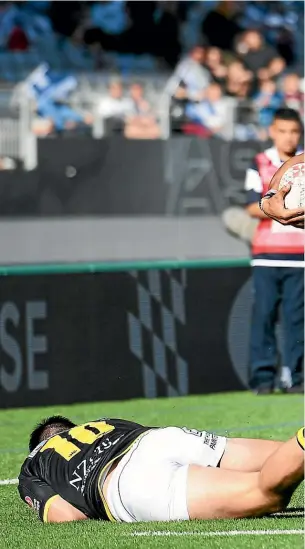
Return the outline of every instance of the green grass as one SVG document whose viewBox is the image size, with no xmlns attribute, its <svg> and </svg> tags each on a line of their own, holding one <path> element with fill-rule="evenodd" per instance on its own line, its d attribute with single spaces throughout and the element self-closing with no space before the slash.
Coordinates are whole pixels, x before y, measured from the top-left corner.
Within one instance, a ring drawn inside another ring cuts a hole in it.
<svg viewBox="0 0 305 549">
<path fill-rule="evenodd" d="M 15 478 L 26 454 L 28 435 L 31 428 L 42 417 L 55 413 L 67 415 L 79 423 L 102 416 L 122 417 L 135 420 L 148 425 L 178 425 L 201 429 L 213 430 L 220 434 L 234 436 L 261 437 L 285 440 L 294 434 L 303 421 L 303 398 L 296 395 L 280 395 L 257 397 L 247 393 L 238 393 L 167 399 L 88 404 L 30 409 L 0 411 L 0 479 Z M 202 537 L 202 533 L 236 530 L 240 531 L 285 530 L 303 529 L 303 517 L 268 517 L 260 519 L 208 521 L 197 522 L 134 524 L 114 524 L 90 521 L 72 524 L 54 525 L 44 525 L 39 522 L 33 512 L 20 500 L 15 486 L 0 486 L 1 505 L 0 510 L 0 548 L 37 549 L 90 549 L 161 548 L 180 549 L 185 548 L 228 549 L 301 548 L 304 544 L 303 535 L 250 535 L 211 537 Z M 299 487 L 289 507 L 303 507 L 303 488 Z M 162 531 L 183 535 L 156 536 L 153 532 Z M 150 536 L 134 536 L 133 532 L 150 532 Z"/>
</svg>

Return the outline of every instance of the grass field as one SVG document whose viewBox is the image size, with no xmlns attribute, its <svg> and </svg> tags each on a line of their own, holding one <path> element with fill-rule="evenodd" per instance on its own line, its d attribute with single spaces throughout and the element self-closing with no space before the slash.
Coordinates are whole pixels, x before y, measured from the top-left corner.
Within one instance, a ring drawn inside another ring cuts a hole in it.
<svg viewBox="0 0 305 549">
<path fill-rule="evenodd" d="M 0 548 L 37 549 L 84 549 L 88 548 L 111 549 L 170 548 L 241 549 L 300 548 L 304 546 L 303 527 L 303 486 L 296 492 L 290 505 L 291 511 L 279 516 L 258 519 L 168 523 L 133 524 L 127 525 L 87 521 L 73 524 L 53 525 L 44 525 L 37 520 L 34 514 L 19 498 L 16 485 L 0 485 L 1 506 L 0 511 Z M 262 437 L 284 440 L 292 436 L 303 422 L 303 398 L 296 395 L 280 395 L 257 397 L 247 393 L 238 393 L 167 399 L 89 404 L 32 409 L 0 411 L 0 480 L 16 478 L 21 464 L 26 455 L 28 434 L 32 426 L 43 417 L 55 413 L 69 416 L 78 423 L 103 416 L 121 417 L 141 422 L 148 425 L 177 425 L 210 430 L 231 436 Z"/>
</svg>

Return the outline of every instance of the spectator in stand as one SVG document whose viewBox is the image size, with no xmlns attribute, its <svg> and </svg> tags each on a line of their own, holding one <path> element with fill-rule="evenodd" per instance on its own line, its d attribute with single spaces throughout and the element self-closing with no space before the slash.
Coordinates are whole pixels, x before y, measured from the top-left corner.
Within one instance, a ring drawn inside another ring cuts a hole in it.
<svg viewBox="0 0 305 549">
<path fill-rule="evenodd" d="M 223 88 L 226 80 L 227 72 L 227 67 L 224 63 L 223 56 L 223 52 L 219 48 L 215 47 L 208 47 L 206 54 L 206 59 L 205 64 L 209 71 L 214 82 L 219 83 Z"/>
<path fill-rule="evenodd" d="M 125 1 L 123 0 L 107 1 L 103 0 L 101 1 L 96 1 L 91 3 L 90 12 L 92 26 L 100 28 L 103 31 L 108 35 L 121 35 L 128 27 L 128 19 L 125 8 Z"/>
<path fill-rule="evenodd" d="M 285 60 L 288 65 L 292 64 L 294 60 L 294 35 L 297 30 L 297 23 L 298 17 L 296 12 L 290 11 L 290 5 L 294 2 L 267 2 L 268 8 L 268 14 L 263 18 L 267 40 L 275 45 L 279 53 Z"/>
<path fill-rule="evenodd" d="M 43 97 L 39 99 L 37 106 L 37 112 L 42 118 L 47 119 L 51 122 L 50 133 L 53 131 L 60 133 L 66 130 L 71 130 L 76 129 L 80 124 L 92 125 L 92 116 L 89 114 L 83 115 L 73 109 L 66 103 L 49 98 Z"/>
<path fill-rule="evenodd" d="M 244 8 L 240 22 L 245 29 L 250 28 L 262 29 L 267 41 L 275 46 L 279 54 L 284 58 L 288 65 L 294 61 L 294 37 L 297 31 L 297 23 L 298 19 L 297 10 L 297 4 L 301 4 L 301 2 L 265 1 L 248 1 L 244 3 Z"/>
<path fill-rule="evenodd" d="M 277 41 L 277 50 L 284 59 L 287 65 L 293 65 L 295 59 L 295 55 L 294 48 L 295 50 L 294 39 L 293 34 L 287 29 L 283 28 L 279 34 Z"/>
<path fill-rule="evenodd" d="M 233 97 L 244 99 L 249 97 L 252 92 L 253 80 L 253 76 L 251 72 L 245 68 L 244 64 L 240 61 L 236 60 L 229 64 L 227 71 L 227 76 L 225 86 L 225 91 L 226 95 Z"/>
<path fill-rule="evenodd" d="M 250 99 L 253 94 L 254 82 L 252 71 L 247 70 L 242 62 L 237 59 L 229 64 L 227 73 L 227 77 L 225 85 L 225 95 L 236 99 L 234 134 L 238 140 L 244 140 L 256 138 L 255 121 L 255 112 L 253 108 L 253 105 Z"/>
<path fill-rule="evenodd" d="M 168 84 L 168 92 L 176 98 L 180 100 L 200 100 L 202 97 L 202 91 L 209 85 L 211 78 L 208 70 L 203 65 L 205 61 L 205 48 L 200 45 L 196 45 L 187 56 L 179 62 Z"/>
<path fill-rule="evenodd" d="M 34 43 L 37 38 L 47 33 L 51 33 L 52 29 L 48 18 L 38 12 L 33 12 L 29 11 L 28 7 L 22 3 L 4 2 L 0 2 L 0 48 L 6 48 L 12 51 L 26 51 L 31 43 Z"/>
<path fill-rule="evenodd" d="M 226 119 L 226 104 L 223 99 L 221 86 L 217 83 L 213 82 L 202 92 L 203 98 L 199 103 L 189 103 L 186 108 L 186 114 L 189 119 L 202 125 L 207 131 L 207 135 L 221 135 Z"/>
<path fill-rule="evenodd" d="M 301 85 L 299 76 L 295 73 L 292 73 L 285 76 L 282 83 L 283 99 L 285 106 L 295 110 L 300 113 L 303 118 L 304 115 L 304 93 L 300 90 Z"/>
<path fill-rule="evenodd" d="M 274 58 L 279 57 L 275 50 L 264 42 L 263 38 L 260 32 L 256 30 L 247 30 L 241 37 L 237 44 L 236 48 L 237 52 L 247 68 L 256 75 L 261 68 L 267 67 Z"/>
<path fill-rule="evenodd" d="M 50 133 L 54 130 L 57 132 L 61 132 L 66 129 L 73 129 L 82 123 L 89 124 L 93 123 L 91 114 L 81 114 L 70 107 L 67 102 L 70 93 L 76 89 L 77 85 L 76 79 L 72 76 L 67 76 L 59 78 L 54 75 L 47 64 L 43 64 L 34 71 L 27 80 L 27 84 L 29 93 L 36 101 L 37 114 L 44 119 L 50 121 L 50 126 L 45 130 L 45 134 Z"/>
<path fill-rule="evenodd" d="M 21 26 L 17 25 L 13 27 L 13 28 L 8 39 L 6 46 L 9 51 L 27 51 L 30 45 L 30 43 L 26 34 L 24 30 Z"/>
<path fill-rule="evenodd" d="M 42 8 L 40 10 L 38 1 L 36 10 L 34 6 L 35 2 L 30 2 L 26 1 L 24 2 L 16 2 L 17 8 L 17 14 L 15 22 L 17 27 L 23 30 L 28 39 L 31 44 L 35 44 L 36 40 L 40 38 L 44 38 L 52 33 L 52 28 L 51 23 L 49 18 Z"/>
<path fill-rule="evenodd" d="M 150 104 L 144 96 L 144 90 L 142 85 L 138 83 L 135 83 L 130 86 L 130 96 L 129 109 L 125 121 L 125 125 L 124 136 L 130 139 L 156 139 L 160 137 L 160 129 Z"/>
<path fill-rule="evenodd" d="M 241 8 L 240 3 L 228 0 L 220 1 L 217 6 L 209 12 L 203 21 L 202 28 L 203 35 L 207 38 L 210 45 L 215 46 L 223 50 L 227 50 L 232 51 L 235 37 L 242 30 L 238 23 L 238 19 L 240 8 Z"/>
<path fill-rule="evenodd" d="M 131 24 L 126 12 L 126 4 L 124 0 L 103 1 L 92 2 L 89 7 L 88 20 L 84 37 L 85 43 L 90 46 L 94 43 L 104 50 L 120 52 L 128 51 L 128 29 Z"/>
<path fill-rule="evenodd" d="M 274 57 L 269 64 L 266 69 L 260 69 L 263 70 L 267 70 L 268 78 L 270 78 L 274 80 L 278 83 L 279 78 L 280 79 L 286 68 L 286 63 L 284 59 L 280 57 Z M 260 72 L 260 70 L 258 74 L 259 76 Z"/>
<path fill-rule="evenodd" d="M 262 82 L 257 93 L 253 98 L 255 107 L 258 112 L 259 136 L 260 140 L 268 140 L 269 128 L 272 123 L 275 111 L 282 105 L 282 97 L 281 93 L 277 91 L 276 87 L 276 83 L 272 80 L 267 80 Z"/>
<path fill-rule="evenodd" d="M 117 80 L 113 80 L 109 85 L 108 90 L 108 96 L 102 98 L 99 104 L 98 108 L 98 112 L 104 119 L 113 118 L 119 121 L 124 121 L 126 116 L 130 111 L 130 100 L 124 97 L 123 88 L 121 81 Z"/>
</svg>

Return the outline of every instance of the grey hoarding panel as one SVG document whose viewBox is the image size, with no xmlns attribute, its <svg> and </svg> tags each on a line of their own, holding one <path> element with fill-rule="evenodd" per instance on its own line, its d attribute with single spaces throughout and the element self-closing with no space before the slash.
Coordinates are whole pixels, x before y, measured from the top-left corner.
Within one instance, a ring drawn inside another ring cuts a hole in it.
<svg viewBox="0 0 305 549">
<path fill-rule="evenodd" d="M 130 141 L 117 137 L 101 140 L 94 140 L 86 137 L 59 139 L 46 139 L 39 142 L 39 164 L 37 170 L 27 173 L 19 171 L 0 172 L 0 217 L 14 216 L 39 217 L 43 216 L 60 217 L 80 215 L 130 216 L 141 215 L 188 215 L 217 214 L 242 190 L 246 170 L 254 156 L 265 145 L 258 142 L 227 142 L 216 138 L 205 140 L 182 136 L 165 141 Z"/>
<path fill-rule="evenodd" d="M 194 269 L 150 270 L 89 274 L 0 277 L 0 407 L 44 405 L 76 402 L 178 395 L 244 389 L 242 378 L 232 363 L 228 332 L 230 313 L 239 290 L 249 277 L 249 267 L 225 269 Z"/>
</svg>

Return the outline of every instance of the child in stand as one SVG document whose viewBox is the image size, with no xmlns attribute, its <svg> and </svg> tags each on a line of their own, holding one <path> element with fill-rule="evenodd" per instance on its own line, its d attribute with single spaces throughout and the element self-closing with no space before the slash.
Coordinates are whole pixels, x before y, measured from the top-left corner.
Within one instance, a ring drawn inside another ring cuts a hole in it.
<svg viewBox="0 0 305 549">
<path fill-rule="evenodd" d="M 254 104 L 257 111 L 258 116 L 259 132 L 259 137 L 262 141 L 268 139 L 268 129 L 272 122 L 275 111 L 282 105 L 283 101 L 282 94 L 279 93 L 276 88 L 276 83 L 272 80 L 267 80 L 260 83 L 260 87 L 258 93 L 254 97 Z"/>
</svg>

